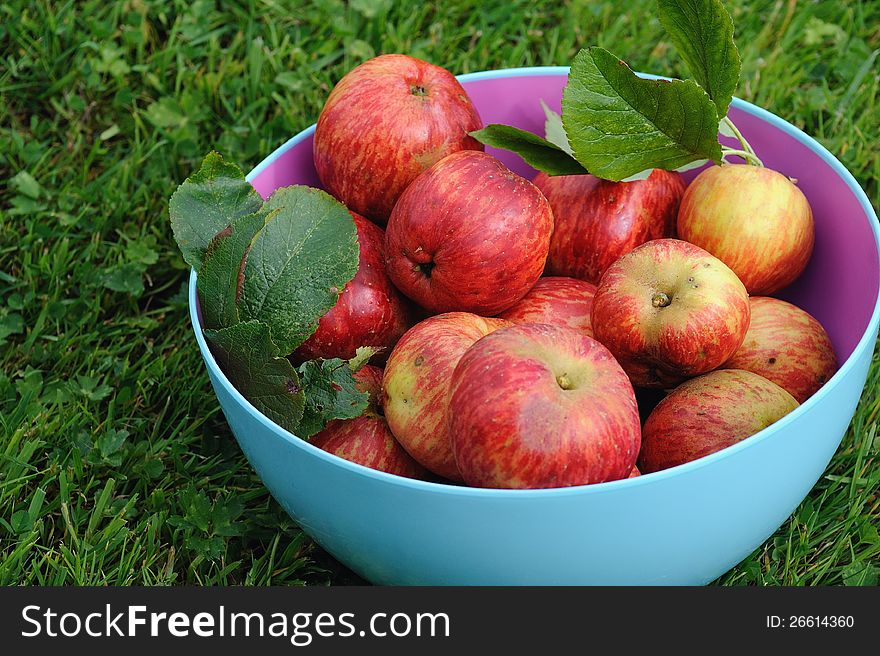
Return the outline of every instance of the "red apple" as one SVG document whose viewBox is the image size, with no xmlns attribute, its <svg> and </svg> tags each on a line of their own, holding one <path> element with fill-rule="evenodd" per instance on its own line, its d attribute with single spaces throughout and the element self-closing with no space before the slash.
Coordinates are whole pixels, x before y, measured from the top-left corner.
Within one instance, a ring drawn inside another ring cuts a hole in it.
<svg viewBox="0 0 880 656">
<path fill-rule="evenodd" d="M 636 386 L 668 388 L 686 378 L 708 372 L 720 366 L 740 347 L 749 325 L 750 311 L 746 290 L 733 272 L 722 262 L 697 246 L 675 239 L 649 241 L 616 261 L 603 275 L 594 298 L 592 313 L 592 324 L 595 335 L 616 357 Z"/>
<path fill-rule="evenodd" d="M 320 318 L 317 331 L 294 352 L 294 359 L 334 358 L 351 359 L 359 346 L 392 347 L 411 324 L 408 302 L 392 284 L 385 270 L 384 259 L 384 231 L 363 217 L 352 212 L 357 231 L 359 247 L 359 266 L 355 277 L 346 285 L 335 306 Z"/>
<path fill-rule="evenodd" d="M 769 297 L 751 297 L 750 301 L 751 311 L 751 322 L 742 345 L 725 364 L 725 368 L 747 370 L 762 376 L 779 385 L 801 403 L 814 394 L 837 370 L 837 361 L 830 338 L 820 323 L 807 312 L 787 302 Z"/>
<path fill-rule="evenodd" d="M 401 338 L 388 359 L 383 386 L 383 402 L 386 418 L 393 433 L 408 452 L 426 468 L 445 478 L 458 482 L 462 480 L 455 463 L 446 423 L 449 386 L 453 371 L 460 358 L 473 343 L 490 332 L 510 324 L 502 319 L 487 319 L 468 313 L 455 312 L 435 316 L 418 323 Z"/>
<path fill-rule="evenodd" d="M 488 316 L 504 311 L 523 297 L 540 277 L 545 264 L 553 222 L 550 206 L 536 186 L 514 173 L 491 155 L 475 151 L 460 151 L 446 157 L 419 176 L 402 194 L 390 217 L 386 234 L 386 257 L 389 276 L 403 293 L 431 312 L 465 311 Z"/>
<path fill-rule="evenodd" d="M 554 229 L 547 262 L 547 274 L 569 276 L 597 283 L 605 270 L 616 260 L 644 242 L 675 235 L 675 225 L 679 206 L 686 184 L 679 173 L 655 169 L 646 180 L 627 182 L 614 182 L 597 178 L 591 175 L 551 176 L 539 172 L 534 181 L 550 202 L 554 218 Z"/>
<path fill-rule="evenodd" d="M 376 57 L 356 67 L 342 78 L 332 90 L 318 119 L 313 145 L 315 168 L 324 188 L 347 206 L 377 222 L 384 224 L 400 194 L 419 174 L 447 155 L 463 149 L 483 150 L 483 145 L 468 135 L 470 131 L 481 129 L 482 124 L 479 114 L 463 88 L 451 73 L 442 68 L 405 55 L 391 54 Z"/>
<path fill-rule="evenodd" d="M 708 168 L 699 174 L 689 186 L 682 199 L 677 225 L 679 237 L 703 248 L 720 259 L 734 271 L 751 295 L 769 295 L 793 282 L 802 272 L 810 259 L 814 242 L 814 226 L 811 208 L 805 196 L 789 178 L 771 169 L 755 166 L 726 164 Z"/>
<path fill-rule="evenodd" d="M 456 464 L 467 485 L 500 488 L 543 488 L 582 485 L 626 478 L 631 472 L 640 446 L 640 424 L 634 389 L 611 353 L 594 339 L 567 327 L 542 324 L 528 324 L 502 328 L 480 339 L 462 356 L 452 376 L 448 418 Z"/>
<path fill-rule="evenodd" d="M 333 420 L 320 432 L 311 439 L 312 444 L 328 452 L 355 463 L 392 474 L 411 478 L 422 479 L 427 478 L 427 472 L 401 447 L 392 434 L 382 414 L 378 400 L 381 390 L 383 373 L 380 368 L 366 365 L 354 374 L 358 389 L 370 394 L 369 408 L 359 417 L 346 420 Z"/>
<path fill-rule="evenodd" d="M 594 285 L 585 281 L 566 277 L 541 277 L 523 298 L 498 316 L 516 323 L 542 323 L 567 326 L 592 337 L 593 333 L 590 321 L 593 297 L 596 289 Z"/>
<path fill-rule="evenodd" d="M 641 473 L 637 466 L 634 465 L 630 473 L 627 478 L 632 478 L 637 477 L 641 475 Z"/>
<path fill-rule="evenodd" d="M 645 423 L 642 433 L 642 446 L 638 463 L 639 469 L 644 473 L 654 472 L 688 462 L 728 447 L 762 430 L 795 409 L 799 404 L 789 393 L 774 383 L 756 374 L 743 370 L 723 369 L 684 382 L 658 404 Z"/>
</svg>

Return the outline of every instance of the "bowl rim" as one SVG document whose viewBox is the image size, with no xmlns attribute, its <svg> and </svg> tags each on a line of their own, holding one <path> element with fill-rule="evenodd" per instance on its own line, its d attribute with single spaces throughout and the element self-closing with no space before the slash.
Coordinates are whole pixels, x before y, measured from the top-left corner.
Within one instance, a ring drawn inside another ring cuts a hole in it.
<svg viewBox="0 0 880 656">
<path fill-rule="evenodd" d="M 880 285 L 868 326 L 850 355 L 833 375 L 816 393 L 788 415 L 746 439 L 702 458 L 660 471 L 608 482 L 558 488 L 514 489 L 481 488 L 411 479 L 369 468 L 331 454 L 294 435 L 265 416 L 235 388 L 217 364 L 202 332 L 197 310 L 197 274 L 193 268 L 190 273 L 188 301 L 190 320 L 202 356 L 209 370 L 239 405 L 273 434 L 310 454 L 355 475 L 424 492 L 498 499 L 510 497 L 544 498 L 588 494 L 602 494 L 645 485 L 659 484 L 664 480 L 709 466 L 734 454 L 753 447 L 787 426 L 827 396 L 856 365 L 867 349 L 873 347 L 880 320 Z M 845 183 L 858 200 L 870 224 L 877 253 L 880 258 L 880 225 L 876 214 L 866 194 L 854 177 L 834 155 L 808 134 L 769 111 L 734 96 L 731 106 L 763 120 L 802 143 L 819 156 Z M 456 76 L 460 82 L 472 82 L 490 79 L 539 76 L 568 76 L 568 66 L 537 66 L 482 71 Z M 312 124 L 289 139 L 270 154 L 247 174 L 246 179 L 250 183 L 286 152 L 313 134 L 316 127 Z M 655 79 L 664 77 L 639 73 L 643 77 Z"/>
</svg>

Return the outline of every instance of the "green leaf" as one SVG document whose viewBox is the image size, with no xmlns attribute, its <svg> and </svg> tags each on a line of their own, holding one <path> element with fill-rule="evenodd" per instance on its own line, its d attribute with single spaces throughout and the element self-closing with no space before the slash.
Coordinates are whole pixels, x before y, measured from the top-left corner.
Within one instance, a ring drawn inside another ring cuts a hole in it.
<svg viewBox="0 0 880 656">
<path fill-rule="evenodd" d="M 348 365 L 352 372 L 356 372 L 366 365 L 373 356 L 386 349 L 384 347 L 362 346 L 356 348 L 356 352 L 354 357 L 348 361 Z"/>
<path fill-rule="evenodd" d="M 158 260 L 158 252 L 152 248 L 155 244 L 153 239 L 131 241 L 125 248 L 126 259 L 130 262 L 145 265 L 154 265 Z"/>
<path fill-rule="evenodd" d="M 238 219 L 230 226 L 221 231 L 208 245 L 198 279 L 199 298 L 205 326 L 212 329 L 220 329 L 239 323 L 239 312 L 236 304 L 240 293 L 242 266 L 253 239 L 278 210 L 268 213 L 262 210 L 256 213 L 243 216 Z"/>
<path fill-rule="evenodd" d="M 733 130 L 728 120 L 723 119 L 719 122 L 719 126 L 718 130 L 721 135 L 731 138 L 737 138 L 736 134 Z"/>
<path fill-rule="evenodd" d="M 194 527 L 202 531 L 207 533 L 210 527 L 211 515 L 211 505 L 210 501 L 204 493 L 200 491 L 193 491 L 188 499 L 189 503 L 186 509 L 186 520 Z"/>
<path fill-rule="evenodd" d="M 23 318 L 19 313 L 0 314 L 0 345 L 4 344 L 10 335 L 16 334 L 24 332 L 24 323 Z"/>
<path fill-rule="evenodd" d="M 101 281 L 104 287 L 116 292 L 127 293 L 137 296 L 141 294 L 144 290 L 142 276 L 144 269 L 142 265 L 131 263 L 126 263 L 105 271 Z"/>
<path fill-rule="evenodd" d="M 845 568 L 842 572 L 843 581 L 845 586 L 876 586 L 878 583 L 878 574 L 880 574 L 880 569 L 867 562 L 856 562 Z"/>
<path fill-rule="evenodd" d="M 23 534 L 30 533 L 33 527 L 33 522 L 29 513 L 25 510 L 19 510 L 14 513 L 11 518 L 10 525 L 12 529 L 15 533 L 20 535 Z"/>
<path fill-rule="evenodd" d="M 655 170 L 652 166 L 652 168 L 644 170 L 632 175 L 626 177 L 621 180 L 623 182 L 629 182 L 642 180 L 646 180 L 651 174 Z"/>
<path fill-rule="evenodd" d="M 168 129 L 182 127 L 188 122 L 188 118 L 186 114 L 174 98 L 169 97 L 165 97 L 149 105 L 145 112 L 147 117 L 156 127 Z"/>
<path fill-rule="evenodd" d="M 492 147 L 509 150 L 518 154 L 529 165 L 550 175 L 563 175 L 582 174 L 587 172 L 584 167 L 570 155 L 558 146 L 532 133 L 510 126 L 495 124 L 490 124 L 480 130 L 471 132 L 470 135 L 482 143 Z"/>
<path fill-rule="evenodd" d="M 81 375 L 76 375 L 76 381 L 78 386 L 77 391 L 90 401 L 100 401 L 107 397 L 112 392 L 112 388 L 108 384 L 102 383 L 100 378 Z"/>
<path fill-rule="evenodd" d="M 103 458 L 108 458 L 119 451 L 123 446 L 129 434 L 126 430 L 109 429 L 108 431 L 100 436 L 97 441 L 97 446 Z"/>
<path fill-rule="evenodd" d="M 41 187 L 37 180 L 32 175 L 26 171 L 21 171 L 10 179 L 10 186 L 15 189 L 21 194 L 31 199 L 37 200 L 41 194 Z"/>
<path fill-rule="evenodd" d="M 305 392 L 305 406 L 302 419 L 297 434 L 303 438 L 307 438 L 322 430 L 329 421 L 335 419 L 348 419 L 360 416 L 368 406 L 369 395 L 357 390 L 352 370 L 344 360 L 336 358 L 327 360 L 315 360 L 304 362 L 299 368 Z"/>
<path fill-rule="evenodd" d="M 720 0 L 658 0 L 659 20 L 697 82 L 715 103 L 718 117 L 724 118 L 739 80 L 741 65 L 740 57 L 733 38 L 734 30 L 732 19 Z"/>
<path fill-rule="evenodd" d="M 293 186 L 277 190 L 264 205 L 267 210 L 278 210 L 254 239 L 244 267 L 244 278 L 238 305 L 241 321 L 259 320 L 268 326 L 274 343 L 282 354 L 290 354 L 316 330 L 319 318 L 334 306 L 341 292 L 357 271 L 359 254 L 355 224 L 348 210 L 340 203 L 323 191 L 303 186 Z"/>
<path fill-rule="evenodd" d="M 296 430 L 303 413 L 304 397 L 298 374 L 292 364 L 285 357 L 278 357 L 278 352 L 270 338 L 268 326 L 258 321 L 248 321 L 220 330 L 205 330 L 205 336 L 215 347 L 215 356 L 222 369 L 238 391 L 266 416 L 277 424 L 292 432 Z"/>
<path fill-rule="evenodd" d="M 245 179 L 240 169 L 232 163 L 226 162 L 217 152 L 211 152 L 205 158 L 199 170 L 178 187 L 169 201 L 169 212 L 174 236 L 186 262 L 198 271 L 201 267 L 202 261 L 206 248 L 215 235 L 242 216 L 257 212 L 262 205 L 262 198 Z"/>
<path fill-rule="evenodd" d="M 539 102 L 545 114 L 545 139 L 558 147 L 570 155 L 573 155 L 563 125 L 561 116 L 556 112 L 548 107 L 542 99 Z"/>
<path fill-rule="evenodd" d="M 595 176 L 617 181 L 650 168 L 672 170 L 698 159 L 707 159 L 721 163 L 721 148 L 717 137 L 718 123 L 715 105 L 704 91 L 692 81 L 641 79 L 623 62 L 611 53 L 599 47 L 580 50 L 573 63 L 562 101 L 562 120 L 576 159 Z"/>
<path fill-rule="evenodd" d="M 393 0 L 350 0 L 350 6 L 368 19 L 373 18 L 381 14 L 385 14 L 393 5 Z"/>
</svg>

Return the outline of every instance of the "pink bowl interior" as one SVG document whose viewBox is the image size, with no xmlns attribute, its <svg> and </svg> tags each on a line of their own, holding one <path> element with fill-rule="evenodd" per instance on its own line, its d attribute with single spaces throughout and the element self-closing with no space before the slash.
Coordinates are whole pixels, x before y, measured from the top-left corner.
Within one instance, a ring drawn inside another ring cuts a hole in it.
<svg viewBox="0 0 880 656">
<path fill-rule="evenodd" d="M 744 103 L 737 102 L 729 114 L 766 165 L 795 179 L 811 204 L 816 225 L 816 243 L 811 261 L 801 278 L 777 295 L 803 308 L 818 318 L 830 335 L 841 363 L 847 359 L 868 327 L 877 300 L 880 266 L 875 238 L 862 206 L 846 181 L 813 149 L 799 140 L 775 119 L 770 123 Z M 504 122 L 542 135 L 544 118 L 539 98 L 558 111 L 566 77 L 558 74 L 537 74 L 463 81 L 485 124 Z M 293 184 L 320 186 L 312 161 L 312 138 L 310 134 L 282 154 L 251 180 L 253 185 L 264 198 L 280 187 Z M 536 173 L 515 154 L 488 148 L 514 171 L 530 179 Z M 691 171 L 685 174 L 690 181 L 699 171 Z"/>
</svg>

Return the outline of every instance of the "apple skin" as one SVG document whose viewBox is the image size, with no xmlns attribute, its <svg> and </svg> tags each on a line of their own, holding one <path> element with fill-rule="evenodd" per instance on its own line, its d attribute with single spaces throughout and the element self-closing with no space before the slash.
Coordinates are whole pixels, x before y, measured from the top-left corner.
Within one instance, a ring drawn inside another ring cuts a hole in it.
<svg viewBox="0 0 880 656">
<path fill-rule="evenodd" d="M 627 377 L 610 352 L 597 341 L 570 328 L 543 324 L 526 324 L 500 329 L 479 340 L 464 354 L 453 372 L 448 415 L 449 427 L 456 462 L 466 484 L 478 487 L 531 489 L 583 485 L 627 478 L 636 460 L 640 443 L 640 424 L 634 391 Z"/>
<path fill-rule="evenodd" d="M 654 409 L 643 427 L 642 446 L 637 465 L 642 473 L 655 472 L 700 458 L 732 445 L 762 430 L 798 407 L 797 401 L 786 391 L 774 383 L 752 372 L 724 368 L 687 381 L 676 388 Z"/>
<path fill-rule="evenodd" d="M 723 261 L 735 272 L 751 295 L 770 295 L 792 283 L 804 270 L 812 253 L 814 242 L 814 225 L 811 207 L 801 190 L 785 176 L 771 169 L 746 165 L 726 164 L 705 169 L 689 185 L 682 200 L 678 215 L 677 228 L 679 237 L 705 249 Z"/>
<path fill-rule="evenodd" d="M 526 294 L 540 277 L 545 265 L 553 223 L 550 205 L 536 186 L 511 171 L 493 156 L 475 151 L 460 151 L 446 157 L 418 177 L 402 194 L 390 217 L 386 233 L 386 257 L 389 277 L 404 294 L 432 313 L 464 311 L 486 316 L 493 316 L 509 308 Z"/>
<path fill-rule="evenodd" d="M 392 284 L 385 270 L 384 259 L 384 230 L 356 213 L 352 212 L 356 227 L 359 246 L 359 264 L 357 273 L 344 289 L 335 306 L 319 319 L 318 328 L 293 354 L 293 359 L 297 361 L 319 358 L 333 358 L 352 359 L 359 346 L 373 346 L 388 349 L 394 345 L 412 323 L 410 304 Z M 382 360 L 381 354 L 376 360 Z"/>
<path fill-rule="evenodd" d="M 402 54 L 389 54 L 375 57 L 354 68 L 339 81 L 331 92 L 318 119 L 313 144 L 315 168 L 325 189 L 351 209 L 381 224 L 385 223 L 400 194 L 419 174 L 450 153 L 464 149 L 483 150 L 483 145 L 468 134 L 483 127 L 482 122 L 467 93 L 451 73 L 440 67 Z"/>
<path fill-rule="evenodd" d="M 637 477 L 641 475 L 641 473 L 637 466 L 634 465 L 630 473 L 627 478 L 632 478 Z"/>
<path fill-rule="evenodd" d="M 547 262 L 547 274 L 579 278 L 596 284 L 605 270 L 616 260 L 644 242 L 665 237 L 674 237 L 679 206 L 687 184 L 679 173 L 655 169 L 647 179 L 629 182 L 614 182 L 597 178 L 591 175 L 551 176 L 540 172 L 533 180 L 550 202 L 554 218 L 554 229 Z"/>
<path fill-rule="evenodd" d="M 661 239 L 643 244 L 615 262 L 603 275 L 594 298 L 591 321 L 595 335 L 616 357 L 635 386 L 669 388 L 686 378 L 708 372 L 722 365 L 743 342 L 750 320 L 750 308 L 745 288 L 732 271 L 722 262 L 697 246 L 675 239 Z"/>
<path fill-rule="evenodd" d="M 592 337 L 591 316 L 592 303 L 596 288 L 592 283 L 568 277 L 541 277 L 523 298 L 498 316 L 517 324 L 538 323 L 566 326 Z"/>
<path fill-rule="evenodd" d="M 768 297 L 751 297 L 750 301 L 751 311 L 751 322 L 742 345 L 725 364 L 723 368 L 747 370 L 767 378 L 788 392 L 801 404 L 815 393 L 837 371 L 838 363 L 830 338 L 818 320 L 805 311 L 785 301 Z"/>
<path fill-rule="evenodd" d="M 447 415 L 449 387 L 453 372 L 460 358 L 474 342 L 493 331 L 512 324 L 501 319 L 484 318 L 470 313 L 454 312 L 434 316 L 417 324 L 402 337 L 388 358 L 383 385 L 383 403 L 386 419 L 393 433 L 406 450 L 423 466 L 440 476 L 458 482 L 463 481 L 455 463 L 447 428 Z"/>
<path fill-rule="evenodd" d="M 363 367 L 353 375 L 358 389 L 370 394 L 370 403 L 365 413 L 358 417 L 346 420 L 333 420 L 320 432 L 310 439 L 313 445 L 337 456 L 364 466 L 405 477 L 424 480 L 428 477 L 427 471 L 411 458 L 395 439 L 382 415 L 378 400 L 381 392 L 383 371 L 377 367 L 368 365 Z"/>
</svg>

